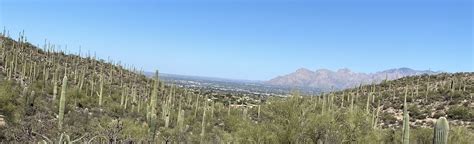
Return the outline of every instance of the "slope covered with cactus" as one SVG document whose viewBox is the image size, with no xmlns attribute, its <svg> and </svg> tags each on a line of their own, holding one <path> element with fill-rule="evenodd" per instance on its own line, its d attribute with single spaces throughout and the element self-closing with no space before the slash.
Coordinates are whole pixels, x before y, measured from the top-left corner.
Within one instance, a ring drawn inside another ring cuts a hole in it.
<svg viewBox="0 0 474 144">
<path fill-rule="evenodd" d="M 213 97 L 201 92 L 165 84 L 159 80 L 158 72 L 151 80 L 133 69 L 112 61 L 96 60 L 92 55 L 68 54 L 54 50 L 54 45 L 46 44 L 42 50 L 28 43 L 22 35 L 16 41 L 1 34 L 0 39 L 0 114 L 4 119 L 4 123 L 0 122 L 0 142 L 23 142 L 68 143 L 72 142 L 89 143 L 119 143 L 134 142 L 157 143 L 167 142 L 178 143 L 393 143 L 410 142 L 421 143 L 442 142 L 446 139 L 451 143 L 468 143 L 473 141 L 472 114 L 473 73 L 444 74 L 428 76 L 410 77 L 398 80 L 384 82 L 378 85 L 371 85 L 310 97 L 302 97 L 296 92 L 289 98 L 271 97 L 252 104 L 237 103 L 232 97 L 226 96 Z M 417 122 L 419 120 L 434 119 L 446 116 L 449 122 L 439 122 L 440 124 Z M 407 105 L 405 114 L 411 116 L 403 129 L 403 105 Z M 450 124 L 449 130 L 444 126 Z M 403 104 L 405 96 L 407 104 Z"/>
<path fill-rule="evenodd" d="M 328 95 L 335 95 L 337 104 L 343 106 L 349 106 L 349 102 L 354 98 L 357 104 L 369 112 L 379 108 L 381 112 L 381 121 L 380 125 L 383 127 L 393 127 L 400 126 L 403 116 L 403 103 L 405 96 L 408 103 L 407 108 L 412 119 L 410 124 L 415 126 L 430 127 L 434 124 L 435 120 L 440 117 L 449 117 L 451 124 L 465 126 L 473 128 L 474 116 L 474 73 L 470 72 L 464 73 L 455 73 L 453 74 L 445 73 L 433 75 L 424 75 L 407 77 L 391 81 L 384 81 L 383 83 L 375 85 L 367 85 L 332 93 Z"/>
</svg>

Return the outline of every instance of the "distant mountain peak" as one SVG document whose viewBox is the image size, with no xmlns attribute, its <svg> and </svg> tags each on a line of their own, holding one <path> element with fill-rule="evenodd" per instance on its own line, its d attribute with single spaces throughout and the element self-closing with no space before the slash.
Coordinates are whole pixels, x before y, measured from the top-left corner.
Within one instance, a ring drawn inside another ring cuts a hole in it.
<svg viewBox="0 0 474 144">
<path fill-rule="evenodd" d="M 333 72 L 331 70 L 322 68 L 323 69 L 319 69 L 315 71 L 317 72 Z"/>
<path fill-rule="evenodd" d="M 401 67 L 403 68 L 398 68 L 398 70 L 407 71 L 413 71 L 413 69 L 405 67 Z"/>
<path fill-rule="evenodd" d="M 341 73 L 349 73 L 353 72 L 349 69 L 347 68 L 344 68 L 340 69 L 336 72 Z"/>
<path fill-rule="evenodd" d="M 401 68 L 390 69 L 374 73 L 366 74 L 368 73 L 356 73 L 347 68 L 340 69 L 335 72 L 328 69 L 319 69 L 315 71 L 310 70 L 305 68 L 301 68 L 292 73 L 282 76 L 277 77 L 266 82 L 267 84 L 274 85 L 287 86 L 308 87 L 324 89 L 329 89 L 333 87 L 337 89 L 343 89 L 348 88 L 359 85 L 361 83 L 378 83 L 386 79 L 392 80 L 397 79 L 403 77 L 424 74 L 435 74 L 437 73 L 429 70 L 421 71 L 414 70 L 410 68 L 403 67 Z"/>
<path fill-rule="evenodd" d="M 413 72 L 417 71 L 410 68 L 403 67 L 401 68 L 390 69 L 386 70 L 380 72 Z"/>
<path fill-rule="evenodd" d="M 314 72 L 306 68 L 300 68 L 296 70 L 296 73 L 303 73 Z"/>
<path fill-rule="evenodd" d="M 328 69 L 319 69 L 314 72 L 321 75 L 327 75 L 333 73 L 335 72 Z"/>
</svg>

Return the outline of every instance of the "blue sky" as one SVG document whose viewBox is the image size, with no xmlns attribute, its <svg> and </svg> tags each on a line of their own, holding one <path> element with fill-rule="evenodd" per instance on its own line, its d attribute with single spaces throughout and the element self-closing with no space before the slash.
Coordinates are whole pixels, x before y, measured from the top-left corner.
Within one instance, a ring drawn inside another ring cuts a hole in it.
<svg viewBox="0 0 474 144">
<path fill-rule="evenodd" d="M 83 52 L 87 51 L 96 52 L 98 56 L 104 59 L 110 58 L 125 63 L 134 65 L 147 71 L 159 70 L 166 73 L 254 80 L 266 80 L 276 76 L 292 72 L 303 67 L 313 70 L 323 68 L 334 70 L 341 68 L 349 68 L 357 72 L 374 72 L 390 68 L 407 67 L 415 69 L 428 69 L 452 72 L 463 71 L 474 71 L 473 44 L 473 6 L 471 0 L 366 0 L 360 1 L 350 0 L 322 0 L 318 1 L 292 0 L 170 0 L 163 1 L 139 0 L 134 1 L 128 0 L 119 1 L 105 0 L 101 1 L 83 0 L 50 1 L 46 0 L 1 0 L 0 5 L 0 26 L 5 26 L 15 38 L 21 30 L 25 30 L 30 42 L 42 45 L 46 39 L 55 44 L 67 46 L 69 51 L 77 52 L 80 45 Z"/>
</svg>

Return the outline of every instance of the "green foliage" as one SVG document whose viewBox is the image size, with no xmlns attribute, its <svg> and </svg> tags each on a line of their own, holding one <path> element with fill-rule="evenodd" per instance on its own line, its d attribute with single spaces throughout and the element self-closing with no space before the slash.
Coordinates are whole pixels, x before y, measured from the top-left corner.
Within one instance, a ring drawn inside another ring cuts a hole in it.
<svg viewBox="0 0 474 144">
<path fill-rule="evenodd" d="M 412 128 L 411 142 L 419 144 L 425 144 L 432 143 L 433 139 L 433 130 L 428 128 L 414 128 L 413 130 Z"/>
<path fill-rule="evenodd" d="M 12 82 L 8 81 L 1 81 L 0 84 L 0 114 L 3 114 L 8 122 L 17 122 L 19 119 L 22 112 L 19 108 L 20 104 L 20 100 L 18 99 L 17 95 L 19 92 L 18 91 Z"/>
<path fill-rule="evenodd" d="M 447 112 L 448 116 L 448 118 L 453 119 L 472 120 L 470 121 L 474 120 L 474 109 L 466 107 L 467 106 L 453 106 L 449 108 Z"/>
<path fill-rule="evenodd" d="M 408 110 L 410 113 L 410 117 L 414 118 L 415 119 L 425 119 L 427 116 L 426 112 L 422 111 L 424 110 L 418 107 L 416 106 L 418 105 L 411 104 L 413 105 L 408 105 Z"/>
<path fill-rule="evenodd" d="M 474 140 L 474 133 L 469 129 L 465 127 L 452 127 L 454 128 L 450 128 L 449 135 L 449 142 L 453 143 L 462 144 L 472 144 L 472 143 Z"/>
<path fill-rule="evenodd" d="M 123 122 L 123 126 L 124 128 L 121 134 L 124 137 L 128 137 L 132 136 L 133 139 L 137 140 L 146 139 L 148 136 L 148 131 L 146 127 L 146 124 L 140 123 L 138 123 L 130 119 L 125 119 Z"/>
</svg>

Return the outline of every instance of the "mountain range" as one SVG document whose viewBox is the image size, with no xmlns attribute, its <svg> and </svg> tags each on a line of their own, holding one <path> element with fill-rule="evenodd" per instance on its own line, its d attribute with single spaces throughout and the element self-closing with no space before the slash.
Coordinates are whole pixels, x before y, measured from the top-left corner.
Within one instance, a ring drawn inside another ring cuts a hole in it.
<svg viewBox="0 0 474 144">
<path fill-rule="evenodd" d="M 319 88 L 323 90 L 337 89 L 341 89 L 350 88 L 362 84 L 380 83 L 384 80 L 391 80 L 398 79 L 403 77 L 410 76 L 426 74 L 436 74 L 441 72 L 437 72 L 429 70 L 415 70 L 408 68 L 402 68 L 390 69 L 378 72 L 372 73 L 364 73 L 354 72 L 346 68 L 340 69 L 336 71 L 332 71 L 327 69 L 319 69 L 315 71 L 310 70 L 305 68 L 300 68 L 294 72 L 283 76 L 279 76 L 270 80 L 266 81 L 265 84 L 283 86 L 302 87 L 306 87 Z"/>
</svg>

